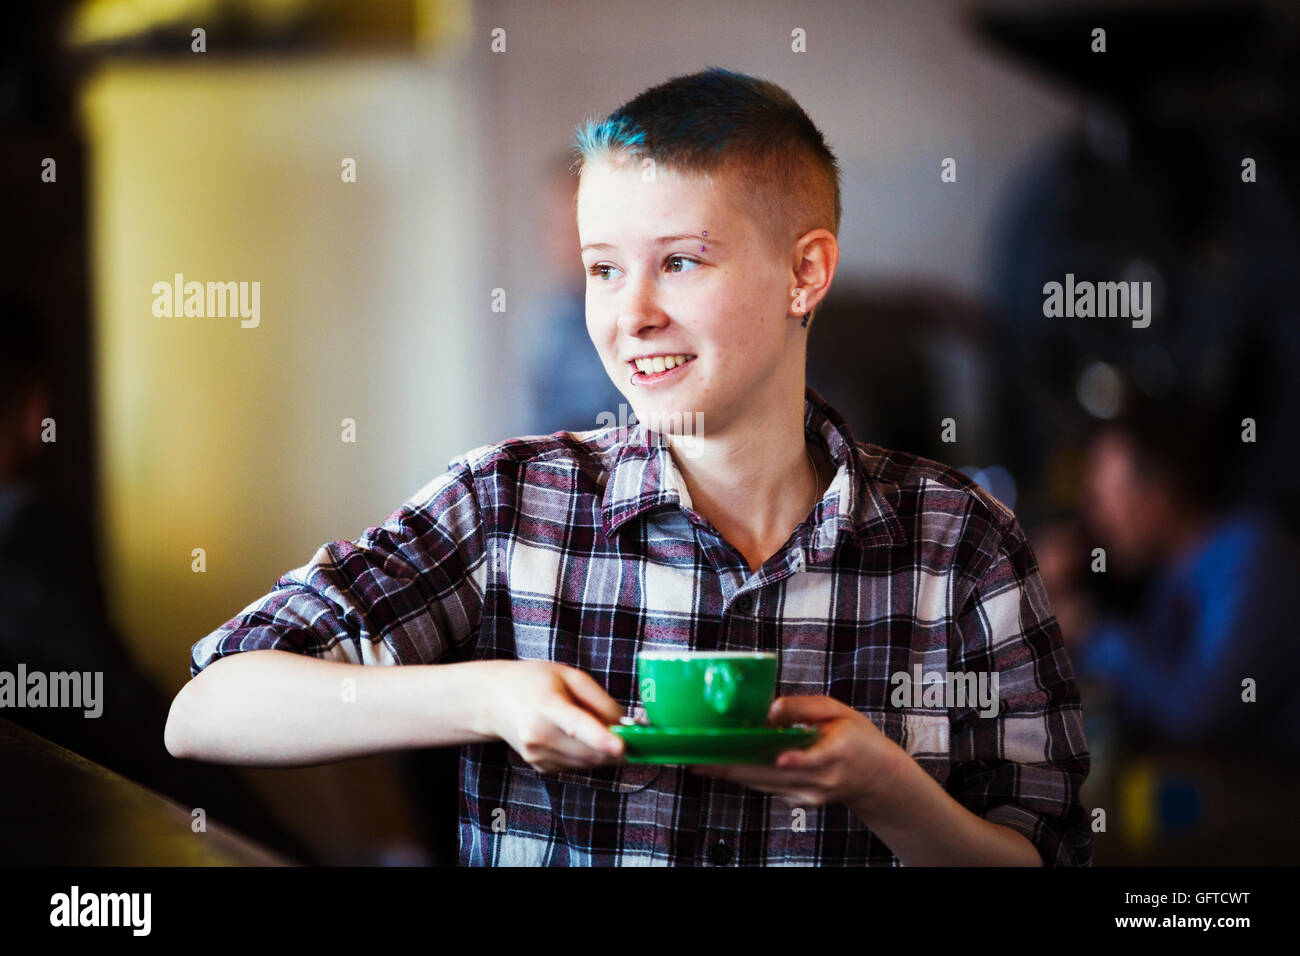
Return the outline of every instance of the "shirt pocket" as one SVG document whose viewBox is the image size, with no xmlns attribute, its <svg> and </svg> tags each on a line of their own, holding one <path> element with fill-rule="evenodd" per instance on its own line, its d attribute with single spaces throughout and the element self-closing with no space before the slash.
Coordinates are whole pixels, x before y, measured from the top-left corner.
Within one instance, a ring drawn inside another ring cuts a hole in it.
<svg viewBox="0 0 1300 956">
<path fill-rule="evenodd" d="M 903 714 L 896 710 L 862 710 L 861 713 L 865 716 L 892 742 L 906 749 L 906 738 L 905 719 Z"/>
<path fill-rule="evenodd" d="M 889 733 L 890 737 L 902 746 L 917 764 L 942 785 L 946 783 L 951 767 L 950 737 L 951 733 L 949 712 L 945 710 L 924 710 L 910 709 L 901 714 L 894 715 L 895 727 L 899 728 L 901 740 Z"/>
<path fill-rule="evenodd" d="M 643 790 L 658 778 L 664 769 L 664 765 L 631 763 L 565 770 L 553 773 L 540 773 L 525 760 L 512 748 L 507 745 L 507 759 L 513 771 L 534 777 L 544 782 L 580 786 L 613 793 L 630 793 Z"/>
</svg>

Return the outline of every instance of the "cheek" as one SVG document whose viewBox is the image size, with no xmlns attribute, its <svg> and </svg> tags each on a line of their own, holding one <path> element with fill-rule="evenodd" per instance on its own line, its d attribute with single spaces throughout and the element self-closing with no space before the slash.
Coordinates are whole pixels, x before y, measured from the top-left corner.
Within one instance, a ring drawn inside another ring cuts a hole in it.
<svg viewBox="0 0 1300 956">
<path fill-rule="evenodd" d="M 1099 531 L 1108 536 L 1116 535 L 1116 528 L 1123 525 L 1123 519 L 1118 513 L 1117 502 L 1112 498 L 1100 496 L 1094 500 L 1092 511 L 1094 522 L 1097 526 Z"/>
<path fill-rule="evenodd" d="M 720 294 L 710 298 L 702 314 L 707 317 L 710 337 L 731 357 L 744 357 L 753 359 L 761 364 L 769 357 L 783 348 L 786 330 L 782 320 L 779 299 L 774 307 L 771 297 L 757 294 L 757 290 L 730 286 Z"/>
<path fill-rule="evenodd" d="M 1130 509 L 1124 487 L 1114 481 L 1110 475 L 1105 472 L 1094 472 L 1089 483 L 1089 509 L 1098 530 L 1109 536 L 1119 536 L 1127 522 Z"/>
<path fill-rule="evenodd" d="M 1129 532 L 1142 522 L 1143 518 L 1141 502 L 1129 489 L 1122 488 L 1116 489 L 1112 511 L 1112 518 L 1118 532 L 1122 534 Z"/>
<path fill-rule="evenodd" d="M 615 333 L 616 329 L 613 323 L 607 320 L 600 310 L 599 305 L 594 305 L 589 298 L 585 307 L 585 322 L 588 336 L 601 355 L 602 359 L 606 358 L 606 353 L 610 351 L 616 339 Z"/>
<path fill-rule="evenodd" d="M 1158 495 L 1152 494 L 1134 495 L 1136 500 L 1131 518 L 1133 528 L 1139 530 L 1144 537 L 1149 535 L 1164 521 L 1162 503 Z"/>
</svg>

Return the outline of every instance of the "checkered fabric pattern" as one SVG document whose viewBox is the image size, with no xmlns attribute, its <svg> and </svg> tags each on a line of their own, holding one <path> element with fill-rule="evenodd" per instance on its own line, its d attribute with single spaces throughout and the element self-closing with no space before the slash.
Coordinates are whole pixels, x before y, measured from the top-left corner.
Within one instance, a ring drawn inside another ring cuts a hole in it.
<svg viewBox="0 0 1300 956">
<path fill-rule="evenodd" d="M 363 665 L 432 664 L 487 659 L 536 659 L 560 662 L 586 671 L 632 714 L 638 705 L 634 655 L 645 648 L 778 652 L 778 695 L 827 695 L 860 711 L 903 748 L 965 808 L 1028 837 L 1047 865 L 1091 865 L 1091 834 L 1077 794 L 1090 766 L 1077 686 L 1029 544 L 1011 512 L 963 475 L 937 462 L 855 441 L 840 414 L 808 388 L 804 429 L 838 468 L 830 487 L 782 548 L 754 572 L 693 505 L 663 436 L 641 426 L 516 438 L 468 451 L 379 525 L 354 540 L 325 543 L 308 564 L 282 575 L 270 592 L 192 647 L 192 674 L 224 655 L 267 647 Z M 795 809 L 780 798 L 675 766 L 632 764 L 539 774 L 501 740 L 460 748 L 460 863 L 464 865 L 900 865 L 897 857 L 843 802 Z M 896 698 L 893 674 L 998 674 L 998 713 Z"/>
</svg>

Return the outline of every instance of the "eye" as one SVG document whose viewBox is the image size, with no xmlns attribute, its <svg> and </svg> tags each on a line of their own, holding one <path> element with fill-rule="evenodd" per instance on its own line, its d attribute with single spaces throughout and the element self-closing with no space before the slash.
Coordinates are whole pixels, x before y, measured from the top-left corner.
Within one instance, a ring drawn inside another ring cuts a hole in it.
<svg viewBox="0 0 1300 956">
<path fill-rule="evenodd" d="M 588 275 L 604 279 L 608 279 L 607 270 L 616 270 L 616 267 L 606 264 L 596 264 L 587 270 Z"/>
<path fill-rule="evenodd" d="M 669 257 L 667 261 L 670 263 L 676 260 L 685 263 L 689 263 L 695 266 L 700 264 L 697 260 L 691 259 L 682 255 L 674 255 Z M 688 270 L 677 270 L 679 274 L 683 271 L 690 271 Z"/>
</svg>

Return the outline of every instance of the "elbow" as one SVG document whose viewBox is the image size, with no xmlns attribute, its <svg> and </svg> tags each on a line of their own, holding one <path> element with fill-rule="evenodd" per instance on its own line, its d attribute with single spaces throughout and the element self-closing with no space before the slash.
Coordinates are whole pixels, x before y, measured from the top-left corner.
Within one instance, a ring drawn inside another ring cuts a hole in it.
<svg viewBox="0 0 1300 956">
<path fill-rule="evenodd" d="M 164 744 L 168 752 L 175 758 L 186 759 L 191 757 L 190 737 L 186 717 L 186 698 L 193 684 L 192 679 L 177 695 L 172 702 L 164 730 Z"/>
</svg>

